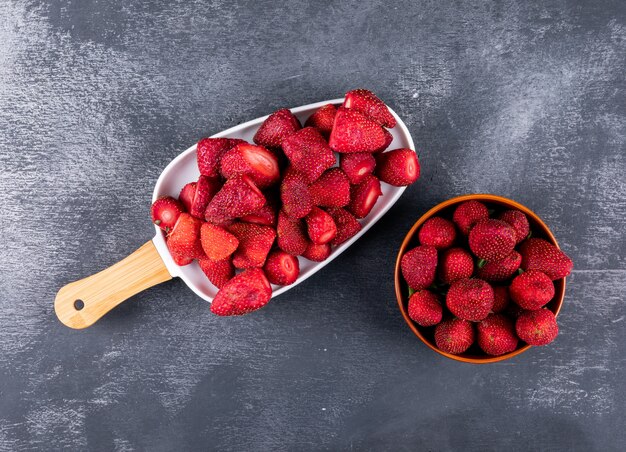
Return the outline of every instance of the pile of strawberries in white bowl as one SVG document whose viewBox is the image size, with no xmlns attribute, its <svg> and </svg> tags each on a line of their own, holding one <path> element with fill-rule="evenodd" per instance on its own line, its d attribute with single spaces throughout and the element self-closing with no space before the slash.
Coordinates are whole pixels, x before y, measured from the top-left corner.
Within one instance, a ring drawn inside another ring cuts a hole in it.
<svg viewBox="0 0 626 452">
<path fill-rule="evenodd" d="M 183 188 L 178 198 L 167 196 L 156 199 L 151 208 L 152 221 L 166 233 L 168 249 L 177 265 L 190 265 L 195 259 L 209 280 L 219 289 L 211 305 L 211 311 L 218 315 L 240 315 L 259 309 L 271 299 L 273 285 L 288 285 L 295 282 L 299 274 L 299 256 L 319 263 L 328 258 L 334 246 L 338 246 L 361 231 L 360 219 L 367 217 L 381 194 L 381 182 L 396 186 L 409 185 L 419 178 L 420 168 L 414 149 L 386 150 L 392 141 L 392 136 L 387 129 L 396 126 L 396 120 L 383 102 L 369 90 L 357 89 L 347 93 L 342 106 L 325 105 L 311 115 L 303 126 L 289 109 L 278 110 L 265 120 L 254 136 L 254 144 L 238 139 L 222 138 L 202 138 L 197 145 L 197 160 L 200 177 Z"/>
</svg>

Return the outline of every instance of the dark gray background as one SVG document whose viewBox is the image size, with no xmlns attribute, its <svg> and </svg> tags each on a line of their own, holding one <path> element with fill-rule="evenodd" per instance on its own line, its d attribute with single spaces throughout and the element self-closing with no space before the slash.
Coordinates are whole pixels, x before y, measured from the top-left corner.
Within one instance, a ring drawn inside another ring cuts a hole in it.
<svg viewBox="0 0 626 452">
<path fill-rule="evenodd" d="M 622 1 L 495 2 L 389 1 L 299 3 L 196 1 L 45 1 L 3 0 L 0 4 L 0 162 L 2 275 L 0 282 L 0 450 L 56 449 L 135 450 L 223 449 L 228 450 L 526 450 L 618 450 L 625 444 L 625 364 L 626 72 L 626 4 Z M 53 298 L 62 285 L 115 263 L 154 235 L 148 212 L 153 185 L 165 164 L 199 138 L 275 110 L 337 97 L 355 86 L 373 89 L 404 118 L 417 144 L 423 174 L 385 218 L 333 264 L 257 313 L 240 318 L 218 318 L 180 281 L 169 282 L 134 297 L 90 329 L 75 332 L 59 324 L 53 313 Z M 556 342 L 500 364 L 476 367 L 447 360 L 427 349 L 406 327 L 395 304 L 392 276 L 395 256 L 405 232 L 424 211 L 446 198 L 470 192 L 490 192 L 517 199 L 544 218 L 575 263 L 560 318 L 561 333 Z"/>
</svg>

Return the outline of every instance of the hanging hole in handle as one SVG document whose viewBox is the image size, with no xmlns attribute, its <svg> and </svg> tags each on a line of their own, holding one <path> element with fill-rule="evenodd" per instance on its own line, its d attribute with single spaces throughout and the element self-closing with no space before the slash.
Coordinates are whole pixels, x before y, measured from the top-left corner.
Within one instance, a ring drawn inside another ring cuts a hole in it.
<svg viewBox="0 0 626 452">
<path fill-rule="evenodd" d="M 79 299 L 78 299 L 74 301 L 74 308 L 78 311 L 82 310 L 83 309 L 85 305 L 83 301 Z"/>
</svg>

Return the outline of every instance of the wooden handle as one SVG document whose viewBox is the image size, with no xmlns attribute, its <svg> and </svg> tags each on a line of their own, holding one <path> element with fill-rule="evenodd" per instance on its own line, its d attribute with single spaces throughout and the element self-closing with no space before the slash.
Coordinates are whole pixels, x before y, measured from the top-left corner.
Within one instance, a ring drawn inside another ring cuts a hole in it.
<svg viewBox="0 0 626 452">
<path fill-rule="evenodd" d="M 68 284 L 58 291 L 54 305 L 57 316 L 62 323 L 71 328 L 80 329 L 90 326 L 116 306 L 137 293 L 172 278 L 152 241 L 145 244 L 126 258 L 110 267 L 96 274 L 75 282 Z"/>
</svg>

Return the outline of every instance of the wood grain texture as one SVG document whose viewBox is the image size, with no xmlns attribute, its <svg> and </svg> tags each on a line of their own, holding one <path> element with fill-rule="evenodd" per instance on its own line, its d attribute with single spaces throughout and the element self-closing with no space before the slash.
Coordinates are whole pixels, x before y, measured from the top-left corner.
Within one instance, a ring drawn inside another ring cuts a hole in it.
<svg viewBox="0 0 626 452">
<path fill-rule="evenodd" d="M 487 2 L 407 1 L 281 2 L 8 0 L 0 2 L 0 189 L 3 194 L 0 295 L 0 450 L 353 450 L 619 450 L 624 446 L 626 275 L 626 5 L 623 1 Z M 163 284 L 133 297 L 86 331 L 73 331 L 60 324 L 52 311 L 55 294 L 67 281 L 88 276 L 118 261 L 152 237 L 148 203 L 156 178 L 171 159 L 201 137 L 278 109 L 336 97 L 359 85 L 374 90 L 402 116 L 415 139 L 423 177 L 359 243 L 318 274 L 253 315 L 236 319 L 219 319 L 179 281 Z M 406 231 L 424 211 L 446 198 L 470 192 L 490 192 L 516 199 L 543 217 L 575 264 L 560 317 L 561 333 L 554 345 L 529 351 L 510 362 L 480 367 L 451 362 L 428 350 L 404 325 L 393 296 L 393 259 Z"/>
</svg>

